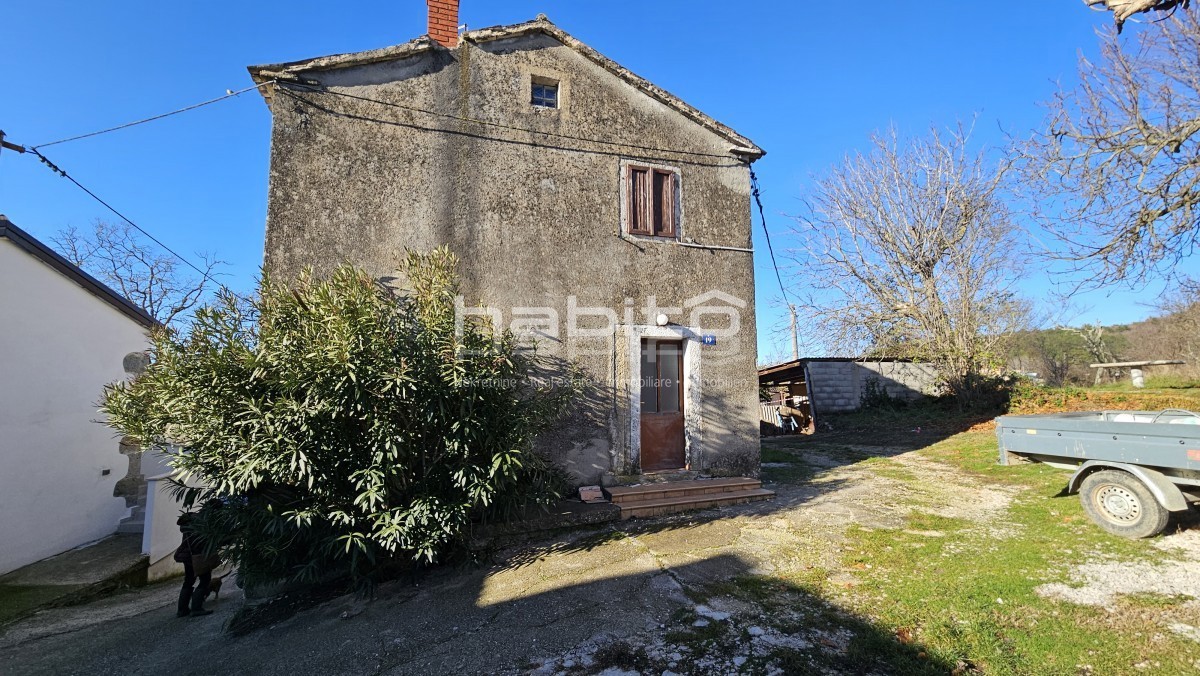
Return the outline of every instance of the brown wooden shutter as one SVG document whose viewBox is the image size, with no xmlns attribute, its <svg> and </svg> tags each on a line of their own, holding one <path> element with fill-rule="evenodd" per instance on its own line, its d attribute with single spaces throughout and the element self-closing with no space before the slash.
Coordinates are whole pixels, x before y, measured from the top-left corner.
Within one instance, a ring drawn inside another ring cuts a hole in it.
<svg viewBox="0 0 1200 676">
<path fill-rule="evenodd" d="M 651 182 L 650 173 L 646 168 L 629 167 L 628 204 L 629 232 L 636 234 L 649 235 L 653 234 L 652 227 L 651 200 Z"/>
<path fill-rule="evenodd" d="M 653 234 L 657 236 L 672 237 L 676 235 L 675 210 L 675 178 L 673 172 L 657 170 L 654 173 L 653 198 Z"/>
</svg>

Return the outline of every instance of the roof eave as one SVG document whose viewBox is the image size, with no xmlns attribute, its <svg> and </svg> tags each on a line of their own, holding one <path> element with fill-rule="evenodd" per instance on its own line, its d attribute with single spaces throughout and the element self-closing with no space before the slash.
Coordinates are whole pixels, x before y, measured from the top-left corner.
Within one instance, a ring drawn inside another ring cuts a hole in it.
<svg viewBox="0 0 1200 676">
<path fill-rule="evenodd" d="M 253 81 L 259 85 L 276 80 L 288 81 L 298 79 L 303 73 L 338 69 L 403 59 L 422 54 L 437 48 L 444 49 L 426 34 L 402 44 L 368 51 L 330 55 L 288 62 L 250 66 L 247 69 Z M 269 87 L 260 87 L 259 91 L 267 103 L 271 102 L 273 94 Z"/>
<path fill-rule="evenodd" d="M 541 33 L 548 35 L 649 96 L 674 109 L 689 119 L 733 144 L 729 152 L 751 164 L 765 155 L 766 151 L 741 134 L 688 104 L 678 97 L 636 74 L 577 39 L 554 24 L 544 15 L 539 15 L 535 20 L 516 24 L 490 27 L 462 33 L 459 41 L 477 44 Z M 290 62 L 249 67 L 248 71 L 256 84 L 263 84 L 272 80 L 296 78 L 307 72 L 337 69 L 408 58 L 437 49 L 446 49 L 428 36 L 424 35 L 401 45 L 362 52 L 325 56 Z M 260 87 L 259 90 L 269 104 L 273 94 L 269 87 Z"/>
<path fill-rule="evenodd" d="M 133 320 L 149 329 L 163 326 L 155 318 L 120 294 L 78 267 L 37 239 L 14 224 L 5 217 L 0 214 L 0 239 L 6 239 L 30 255 L 57 271 Z"/>
</svg>

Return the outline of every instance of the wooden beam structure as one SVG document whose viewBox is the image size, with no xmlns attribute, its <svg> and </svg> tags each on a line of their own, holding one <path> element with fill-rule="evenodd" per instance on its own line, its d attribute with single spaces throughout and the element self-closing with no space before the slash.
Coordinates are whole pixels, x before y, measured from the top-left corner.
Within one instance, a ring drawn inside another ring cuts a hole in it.
<svg viewBox="0 0 1200 676">
<path fill-rule="evenodd" d="M 1182 360 L 1148 360 L 1141 361 L 1102 363 L 1091 364 L 1089 368 L 1094 368 L 1098 369 L 1096 373 L 1096 384 L 1099 385 L 1101 375 L 1106 368 L 1129 368 L 1131 381 L 1134 388 L 1144 388 L 1144 376 L 1141 368 L 1153 366 L 1178 365 L 1187 363 Z"/>
</svg>

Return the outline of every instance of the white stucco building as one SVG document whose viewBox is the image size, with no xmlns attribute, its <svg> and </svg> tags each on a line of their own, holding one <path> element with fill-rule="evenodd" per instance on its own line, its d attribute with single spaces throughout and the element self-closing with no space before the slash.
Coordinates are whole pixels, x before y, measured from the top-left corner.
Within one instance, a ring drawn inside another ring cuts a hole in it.
<svg viewBox="0 0 1200 676">
<path fill-rule="evenodd" d="M 104 385 L 125 378 L 124 357 L 145 350 L 148 344 L 147 332 L 156 322 L 139 308 L 0 216 L 0 462 L 0 574 L 114 533 L 131 511 L 126 498 L 114 496 L 117 483 L 129 473 L 129 457 L 122 454 L 114 431 L 98 422 L 97 405 Z"/>
</svg>

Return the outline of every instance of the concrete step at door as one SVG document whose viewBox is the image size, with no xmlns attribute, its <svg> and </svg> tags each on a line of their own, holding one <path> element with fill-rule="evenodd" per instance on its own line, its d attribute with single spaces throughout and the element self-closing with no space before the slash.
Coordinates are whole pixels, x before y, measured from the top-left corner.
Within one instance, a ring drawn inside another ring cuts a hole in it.
<svg viewBox="0 0 1200 676">
<path fill-rule="evenodd" d="M 756 489 L 761 487 L 761 482 L 756 479 L 741 477 L 737 478 L 711 479 L 649 484 L 639 486 L 613 487 L 604 490 L 615 505 L 641 501 L 684 497 L 698 495 L 707 495 Z"/>
<path fill-rule="evenodd" d="M 678 495 L 661 498 L 626 502 L 617 504 L 621 511 L 621 519 L 627 519 L 636 517 L 645 518 L 728 505 L 744 504 L 749 502 L 772 499 L 776 492 L 767 489 L 757 488 L 750 489 L 685 495 Z"/>
</svg>

